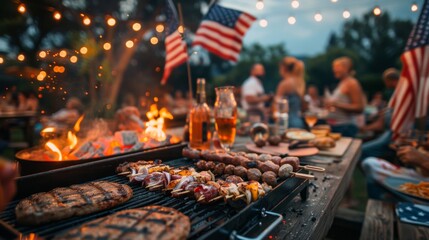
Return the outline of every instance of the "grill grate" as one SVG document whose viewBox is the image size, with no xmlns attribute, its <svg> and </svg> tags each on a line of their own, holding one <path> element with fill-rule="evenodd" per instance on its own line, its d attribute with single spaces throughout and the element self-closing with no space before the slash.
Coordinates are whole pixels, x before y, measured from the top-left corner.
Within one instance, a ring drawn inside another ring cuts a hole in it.
<svg viewBox="0 0 429 240">
<path fill-rule="evenodd" d="M 209 205 L 197 204 L 195 200 L 189 197 L 179 198 L 173 198 L 168 193 L 160 191 L 151 192 L 143 188 L 139 184 L 129 183 L 126 177 L 114 175 L 98 179 L 108 181 L 129 185 L 133 190 L 133 197 L 127 202 L 114 208 L 85 216 L 79 216 L 39 226 L 33 227 L 24 226 L 17 224 L 14 212 L 15 207 L 19 200 L 13 201 L 4 211 L 0 213 L 0 220 L 6 223 L 14 229 L 22 234 L 27 235 L 31 233 L 35 233 L 40 236 L 49 239 L 59 232 L 91 220 L 108 215 L 121 210 L 128 209 L 137 208 L 150 205 L 160 205 L 174 208 L 180 211 L 190 217 L 191 223 L 191 231 L 188 239 L 195 239 L 206 234 L 211 230 L 223 224 L 239 212 L 237 210 L 220 201 L 214 204 Z M 192 163 L 187 159 L 182 158 L 167 162 L 172 167 L 188 166 Z"/>
</svg>

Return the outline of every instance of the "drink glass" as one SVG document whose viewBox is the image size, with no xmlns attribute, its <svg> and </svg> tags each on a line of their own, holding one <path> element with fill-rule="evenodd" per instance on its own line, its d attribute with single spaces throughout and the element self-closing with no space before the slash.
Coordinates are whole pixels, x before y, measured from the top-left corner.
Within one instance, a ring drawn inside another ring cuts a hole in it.
<svg viewBox="0 0 429 240">
<path fill-rule="evenodd" d="M 234 95 L 234 87 L 230 86 L 221 87 L 215 88 L 216 94 L 216 100 L 214 108 L 214 113 L 216 130 L 218 134 L 222 147 L 228 151 L 233 144 L 235 140 L 236 131 L 237 113 L 237 104 Z"/>
<path fill-rule="evenodd" d="M 306 112 L 304 115 L 305 121 L 309 127 L 310 129 L 311 130 L 316 124 L 318 120 L 318 116 L 316 112 Z"/>
</svg>

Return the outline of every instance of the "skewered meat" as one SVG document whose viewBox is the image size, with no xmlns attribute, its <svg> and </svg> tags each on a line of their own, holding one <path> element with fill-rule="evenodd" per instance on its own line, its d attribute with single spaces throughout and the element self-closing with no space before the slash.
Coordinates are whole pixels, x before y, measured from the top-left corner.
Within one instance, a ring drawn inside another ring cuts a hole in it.
<svg viewBox="0 0 429 240">
<path fill-rule="evenodd" d="M 194 193 L 195 199 L 200 200 L 199 202 L 205 203 L 209 201 L 215 197 L 218 196 L 219 192 L 217 187 L 213 185 L 207 184 L 201 184 L 194 189 Z M 203 197 L 202 201 L 201 200 L 202 196 Z"/>
<path fill-rule="evenodd" d="M 221 157 L 221 162 L 224 162 L 226 164 L 232 164 L 234 157 L 226 153 L 220 155 Z"/>
<path fill-rule="evenodd" d="M 218 165 L 217 163 L 214 169 L 213 172 L 215 175 L 222 175 L 224 172 L 225 168 L 225 164 L 223 163 L 218 163 Z"/>
<path fill-rule="evenodd" d="M 286 178 L 290 177 L 292 172 L 293 172 L 293 168 L 292 165 L 288 164 L 286 164 L 282 165 L 279 169 L 278 176 L 281 178 Z"/>
<path fill-rule="evenodd" d="M 69 187 L 56 188 L 48 192 L 36 193 L 24 199 L 17 204 L 15 210 L 17 221 L 22 224 L 29 225 L 36 225 L 64 219 L 74 216 L 80 216 L 103 210 L 108 209 L 128 201 L 132 196 L 132 189 L 126 185 L 104 181 L 95 182 L 77 185 L 73 185 Z"/>
<path fill-rule="evenodd" d="M 213 181 L 215 178 L 213 174 L 209 169 L 208 171 L 204 171 L 200 172 L 194 176 L 198 181 L 203 182 Z"/>
<path fill-rule="evenodd" d="M 286 157 L 281 160 L 280 165 L 288 164 L 292 165 L 294 171 L 298 171 L 299 170 L 299 166 L 300 162 L 299 163 L 299 158 L 295 157 Z"/>
<path fill-rule="evenodd" d="M 280 166 L 280 163 L 282 158 L 278 156 L 272 156 L 271 161 Z"/>
<path fill-rule="evenodd" d="M 241 162 L 248 160 L 246 157 L 242 156 L 235 156 L 233 159 L 232 164 L 236 166 L 242 165 L 241 164 Z"/>
<path fill-rule="evenodd" d="M 279 168 L 280 167 L 271 161 L 266 161 L 261 164 L 260 163 L 259 169 L 263 172 L 271 171 L 275 173 L 277 173 Z"/>
<path fill-rule="evenodd" d="M 233 175 L 234 173 L 235 166 L 230 164 L 225 166 L 224 174 Z"/>
<path fill-rule="evenodd" d="M 196 165 L 199 170 L 207 170 L 207 162 L 204 160 L 199 160 L 196 164 Z"/>
<path fill-rule="evenodd" d="M 55 237 L 55 240 L 61 240 L 66 239 L 70 240 L 77 239 L 132 239 L 161 240 L 174 239 L 183 240 L 188 237 L 191 225 L 188 217 L 175 209 L 161 206 L 149 206 L 139 209 L 133 209 L 120 211 L 111 215 L 91 221 L 80 226 L 67 231 Z"/>
<path fill-rule="evenodd" d="M 143 183 L 144 186 L 158 186 L 156 185 L 168 186 L 171 180 L 171 176 L 169 173 L 165 172 L 154 172 L 150 174 L 149 174 L 144 178 Z"/>
<path fill-rule="evenodd" d="M 271 171 L 267 171 L 262 174 L 262 181 L 266 183 L 271 186 L 276 186 L 277 184 L 276 173 L 275 173 Z"/>
<path fill-rule="evenodd" d="M 214 169 L 216 165 L 216 163 L 212 161 L 208 161 L 206 164 L 206 170 Z"/>
<path fill-rule="evenodd" d="M 240 165 L 246 168 L 248 168 L 249 165 L 252 161 L 247 158 L 243 158 L 240 162 Z"/>
<path fill-rule="evenodd" d="M 269 154 L 261 154 L 260 156 L 259 154 L 258 160 L 263 162 L 271 160 L 272 156 Z"/>
<path fill-rule="evenodd" d="M 248 177 L 247 176 L 247 169 L 245 167 L 241 166 L 236 166 L 234 169 L 234 175 L 238 176 L 242 178 Z"/>
<path fill-rule="evenodd" d="M 247 178 L 250 180 L 259 181 L 262 175 L 261 171 L 259 169 L 255 168 L 251 168 L 247 170 Z"/>
<path fill-rule="evenodd" d="M 253 161 L 258 160 L 258 156 L 259 158 L 258 154 L 253 153 L 250 153 L 246 154 L 246 157 L 251 160 Z"/>
<path fill-rule="evenodd" d="M 234 175 L 230 175 L 232 176 L 229 176 L 224 180 L 229 183 L 233 183 L 237 184 L 243 182 L 243 179 L 241 177 Z"/>
</svg>

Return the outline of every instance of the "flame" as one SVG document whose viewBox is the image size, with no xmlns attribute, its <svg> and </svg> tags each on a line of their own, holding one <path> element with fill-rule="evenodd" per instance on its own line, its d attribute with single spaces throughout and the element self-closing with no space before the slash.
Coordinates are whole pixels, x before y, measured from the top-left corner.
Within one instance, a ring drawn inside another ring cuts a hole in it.
<svg viewBox="0 0 429 240">
<path fill-rule="evenodd" d="M 75 148 L 78 142 L 78 140 L 76 136 L 72 131 L 68 131 L 67 138 L 68 143 L 70 148 L 70 150 L 74 149 L 74 146 Z"/>
<path fill-rule="evenodd" d="M 80 125 L 84 118 L 84 115 L 80 116 L 79 118 L 76 122 L 73 128 L 75 132 L 79 132 L 80 130 Z"/>
<path fill-rule="evenodd" d="M 55 128 L 53 127 L 46 127 L 48 128 L 43 128 L 45 129 L 41 130 L 41 133 L 51 133 L 55 132 Z"/>
<path fill-rule="evenodd" d="M 58 155 L 58 161 L 62 161 L 63 159 L 63 157 L 61 151 L 59 149 L 53 142 L 49 141 L 44 145 L 47 147 L 53 152 L 57 153 Z"/>
<path fill-rule="evenodd" d="M 145 135 L 149 138 L 158 141 L 163 141 L 166 139 L 166 135 L 164 131 L 164 123 L 166 118 L 169 119 L 173 119 L 173 115 L 165 108 L 161 108 L 159 111 L 156 104 L 151 104 L 150 109 L 146 114 L 148 121 L 145 125 L 146 125 Z"/>
</svg>

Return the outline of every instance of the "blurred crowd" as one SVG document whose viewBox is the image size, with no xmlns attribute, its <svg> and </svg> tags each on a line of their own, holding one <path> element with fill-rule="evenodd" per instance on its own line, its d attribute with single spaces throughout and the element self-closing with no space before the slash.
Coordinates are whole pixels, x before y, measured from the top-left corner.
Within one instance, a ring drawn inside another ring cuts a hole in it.
<svg viewBox="0 0 429 240">
<path fill-rule="evenodd" d="M 27 111 L 32 112 L 36 112 L 39 107 L 39 101 L 36 95 L 33 91 L 21 92 L 23 91 L 17 91 L 16 87 L 11 87 L 10 91 L 6 91 L 6 93 L 0 99 L 0 113 L 3 112 L 13 113 L 16 112 L 25 112 Z"/>
</svg>

